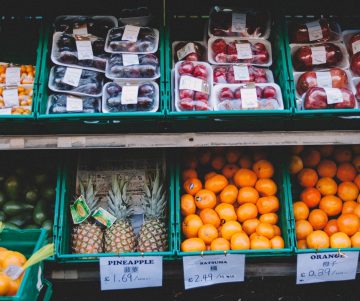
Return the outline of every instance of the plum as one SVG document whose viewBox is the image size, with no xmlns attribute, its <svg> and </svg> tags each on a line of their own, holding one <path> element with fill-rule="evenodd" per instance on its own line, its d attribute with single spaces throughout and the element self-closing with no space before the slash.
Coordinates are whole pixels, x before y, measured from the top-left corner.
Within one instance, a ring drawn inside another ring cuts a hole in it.
<svg viewBox="0 0 360 301">
<path fill-rule="evenodd" d="M 107 86 L 106 90 L 110 97 L 114 97 L 120 94 L 122 90 L 122 87 L 119 85 L 115 83 L 111 83 Z"/>
<path fill-rule="evenodd" d="M 153 97 L 155 93 L 155 89 L 153 85 L 151 84 L 144 84 L 140 86 L 139 85 L 139 89 L 138 93 L 140 97 L 146 96 L 147 97 Z"/>
</svg>

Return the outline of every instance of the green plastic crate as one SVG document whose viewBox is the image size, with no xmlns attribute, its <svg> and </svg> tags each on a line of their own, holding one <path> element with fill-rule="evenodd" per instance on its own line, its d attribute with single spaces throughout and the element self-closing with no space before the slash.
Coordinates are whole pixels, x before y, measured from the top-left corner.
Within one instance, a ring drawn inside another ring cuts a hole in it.
<svg viewBox="0 0 360 301">
<path fill-rule="evenodd" d="M 175 244 L 174 195 L 174 172 L 171 161 L 167 159 L 168 185 L 168 237 L 168 251 L 162 252 L 147 252 L 143 253 L 139 252 L 123 253 L 76 254 L 71 254 L 71 218 L 69 207 L 74 198 L 75 192 L 76 170 L 77 166 L 77 159 L 73 158 L 65 165 L 62 177 L 61 200 L 59 208 L 58 235 L 56 243 L 56 257 L 59 261 L 67 263 L 74 263 L 97 262 L 100 257 L 123 256 L 162 256 L 167 260 L 173 259 L 175 252 Z"/>
<path fill-rule="evenodd" d="M 0 236 L 0 246 L 11 250 L 20 252 L 28 258 L 43 246 L 46 240 L 46 233 L 44 229 L 20 230 L 16 230 L 4 229 Z M 30 301 L 37 300 L 40 291 L 37 287 L 39 280 L 43 281 L 43 277 L 40 273 L 39 269 L 43 270 L 43 264 L 39 263 L 27 269 L 18 291 L 16 295 L 11 297 L 0 297 L 0 301 Z"/>
<path fill-rule="evenodd" d="M 42 17 L 0 17 L 0 24 L 1 28 L 0 35 L 0 39 L 7 42 L 2 44 L 0 48 L 0 59 L 2 62 L 6 62 L 18 64 L 31 64 L 36 66 L 36 75 L 33 88 L 33 96 L 32 113 L 28 115 L 0 115 L 0 122 L 21 121 L 35 119 L 39 93 L 39 87 L 43 41 L 44 30 Z"/>
<path fill-rule="evenodd" d="M 289 213 L 288 202 L 289 195 L 288 195 L 286 175 L 283 165 L 276 165 L 280 167 L 276 169 L 275 180 L 278 186 L 278 191 L 277 195 L 279 198 L 280 203 L 279 216 L 279 226 L 281 229 L 283 238 L 286 246 L 282 249 L 254 250 L 230 250 L 226 252 L 222 251 L 187 252 L 181 252 L 180 246 L 183 239 L 181 232 L 181 224 L 183 219 L 180 210 L 180 198 L 182 193 L 181 176 L 180 166 L 178 164 L 176 171 L 176 181 L 175 185 L 176 197 L 175 196 L 176 205 L 175 209 L 176 215 L 176 254 L 180 257 L 186 256 L 201 255 L 232 254 L 244 254 L 249 257 L 291 256 L 293 251 L 294 241 L 291 222 Z"/>
<path fill-rule="evenodd" d="M 290 44 L 288 29 L 288 23 L 303 15 L 296 15 L 296 17 L 292 15 L 287 15 L 283 17 L 282 28 L 284 39 L 287 64 L 289 77 L 290 77 L 290 86 L 291 90 L 290 95 L 290 99 L 294 112 L 294 117 L 302 119 L 302 118 L 311 119 L 326 118 L 330 118 L 346 116 L 358 116 L 360 113 L 360 108 L 354 109 L 331 109 L 309 110 L 302 110 L 297 107 L 296 98 L 296 84 L 294 80 L 293 73 L 293 67 L 289 44 Z M 320 18 L 320 15 L 305 15 L 308 17 Z M 344 30 L 343 26 L 341 30 Z M 348 18 L 346 16 L 345 20 Z M 348 79 L 351 81 L 351 78 Z M 358 23 L 358 27 L 360 24 Z"/>
<path fill-rule="evenodd" d="M 48 280 L 44 279 L 43 283 L 45 288 L 45 292 L 44 295 L 42 299 L 39 299 L 39 301 L 41 300 L 42 301 L 50 301 L 52 299 L 53 289 L 52 285 Z"/>
</svg>

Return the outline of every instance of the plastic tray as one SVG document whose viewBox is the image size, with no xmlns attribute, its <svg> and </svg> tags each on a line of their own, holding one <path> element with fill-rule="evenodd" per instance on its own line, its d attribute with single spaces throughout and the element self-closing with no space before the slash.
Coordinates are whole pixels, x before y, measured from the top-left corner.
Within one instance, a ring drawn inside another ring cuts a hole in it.
<svg viewBox="0 0 360 301">
<path fill-rule="evenodd" d="M 253 66 L 253 68 L 261 69 L 265 70 L 266 75 L 268 84 L 269 83 L 274 83 L 274 79 L 273 72 L 269 69 L 265 68 L 261 68 Z M 233 64 L 231 65 L 212 65 L 213 73 L 214 73 L 214 70 L 219 67 L 223 67 L 228 68 L 232 66 L 246 66 L 246 64 Z M 224 84 L 225 82 L 223 83 L 216 83 L 215 81 L 214 74 L 213 75 L 213 79 L 214 85 L 220 84 Z M 230 83 L 227 82 L 229 85 Z M 249 80 L 248 82 L 250 82 Z"/>
</svg>

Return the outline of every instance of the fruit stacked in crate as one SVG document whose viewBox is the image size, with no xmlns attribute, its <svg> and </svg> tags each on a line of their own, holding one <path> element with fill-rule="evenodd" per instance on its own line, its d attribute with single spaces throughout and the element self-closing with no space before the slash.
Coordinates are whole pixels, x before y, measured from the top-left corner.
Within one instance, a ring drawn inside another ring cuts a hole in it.
<svg viewBox="0 0 360 301">
<path fill-rule="evenodd" d="M 279 225 L 279 206 L 286 206 L 277 198 L 278 186 L 274 179 L 275 168 L 273 164 L 267 157 L 267 153 L 259 149 L 233 148 L 215 148 L 213 149 L 199 149 L 184 154 L 181 172 L 182 184 L 182 193 L 179 201 L 182 216 L 181 225 L 182 240 L 181 245 L 181 251 L 190 252 L 240 250 L 279 249 L 284 248 L 284 242 Z"/>
<path fill-rule="evenodd" d="M 338 249 L 347 248 L 360 248 L 360 197 L 359 193 L 360 185 L 360 146 L 330 146 L 306 147 L 297 146 L 292 148 L 292 155 L 290 163 L 290 171 L 292 178 L 293 207 L 297 244 L 297 249 L 313 248 L 311 249 L 334 248 Z"/>
<path fill-rule="evenodd" d="M 295 93 L 296 105 L 298 110 L 339 109 L 352 109 L 357 107 L 357 102 L 355 98 L 350 72 L 348 70 L 349 64 L 347 56 L 346 48 L 342 40 L 340 28 L 333 18 L 324 18 L 320 19 L 308 18 L 295 18 L 288 21 L 288 30 L 292 65 L 292 69 L 296 89 Z"/>
</svg>

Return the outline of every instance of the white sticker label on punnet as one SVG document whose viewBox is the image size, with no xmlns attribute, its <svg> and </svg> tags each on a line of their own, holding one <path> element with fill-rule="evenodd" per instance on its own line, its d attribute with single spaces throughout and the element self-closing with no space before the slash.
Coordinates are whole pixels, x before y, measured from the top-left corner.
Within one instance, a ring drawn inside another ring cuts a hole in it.
<svg viewBox="0 0 360 301">
<path fill-rule="evenodd" d="M 327 98 L 327 102 L 330 106 L 330 104 L 335 104 L 343 102 L 343 98 L 341 90 L 336 88 L 324 88 Z"/>
<path fill-rule="evenodd" d="M 251 47 L 251 44 L 249 43 L 239 43 L 237 44 L 236 45 L 237 55 L 238 59 L 249 59 L 253 58 Z"/>
<path fill-rule="evenodd" d="M 322 72 L 316 72 L 316 76 L 317 84 L 318 87 L 331 88 L 332 86 L 332 79 L 331 74 L 329 71 L 326 71 Z"/>
<path fill-rule="evenodd" d="M 79 60 L 92 60 L 93 58 L 93 52 L 92 48 L 91 41 L 87 40 L 82 40 L 84 41 L 76 41 L 76 45 L 77 49 L 78 57 Z"/>
<path fill-rule="evenodd" d="M 5 80 L 7 85 L 19 84 L 20 82 L 21 74 L 20 70 L 21 71 L 19 67 L 9 67 L 6 69 Z"/>
<path fill-rule="evenodd" d="M 134 54 L 122 54 L 123 63 L 123 67 L 124 66 L 139 65 L 139 59 L 138 55 Z"/>
<path fill-rule="evenodd" d="M 243 81 L 250 80 L 250 76 L 248 66 L 233 66 L 234 73 L 234 77 L 236 81 Z"/>
<path fill-rule="evenodd" d="M 360 40 L 356 41 L 352 43 L 352 48 L 353 54 L 355 54 L 359 52 L 360 52 Z"/>
<path fill-rule="evenodd" d="M 233 11 L 232 16 L 232 22 L 231 31 L 234 32 L 245 32 L 246 30 L 246 14 L 240 13 L 234 13 Z"/>
<path fill-rule="evenodd" d="M 183 59 L 188 55 L 196 52 L 194 43 L 187 43 L 187 44 L 177 51 L 177 54 L 178 60 L 182 60 Z"/>
<path fill-rule="evenodd" d="M 135 85 L 127 85 L 129 86 L 124 86 L 122 87 L 121 102 L 122 105 L 135 104 L 139 103 L 138 102 L 138 92 L 139 86 Z"/>
<path fill-rule="evenodd" d="M 305 24 L 308 29 L 309 39 L 309 41 L 313 41 L 322 39 L 323 37 L 322 30 L 319 21 L 317 20 L 318 21 L 309 22 Z"/>
<path fill-rule="evenodd" d="M 254 109 L 258 107 L 258 103 L 256 89 L 254 88 L 244 88 L 240 90 L 242 106 L 242 108 L 247 109 Z"/>
<path fill-rule="evenodd" d="M 315 65 L 325 64 L 326 62 L 326 51 L 325 46 L 317 46 L 315 47 L 311 47 L 312 59 L 312 64 Z"/>
<path fill-rule="evenodd" d="M 204 93 L 209 94 L 209 84 L 205 81 L 201 79 L 190 76 L 183 75 L 185 76 L 181 76 L 180 80 L 179 89 L 180 90 L 186 89 Z"/>
<path fill-rule="evenodd" d="M 132 42 L 136 42 L 138 38 L 139 30 L 140 32 L 140 27 L 131 25 L 126 25 L 123 33 L 122 40 L 124 40 Z"/>
<path fill-rule="evenodd" d="M 67 67 L 62 81 L 64 83 L 70 85 L 74 87 L 78 87 L 82 73 L 82 69 L 74 68 Z"/>
<path fill-rule="evenodd" d="M 81 98 L 72 96 L 67 96 L 66 101 L 66 111 L 69 112 L 79 112 L 83 111 L 83 101 Z"/>
<path fill-rule="evenodd" d="M 19 100 L 18 89 L 16 88 L 12 89 L 4 89 L 3 92 L 3 96 L 5 107 L 10 107 L 19 106 Z"/>
</svg>

